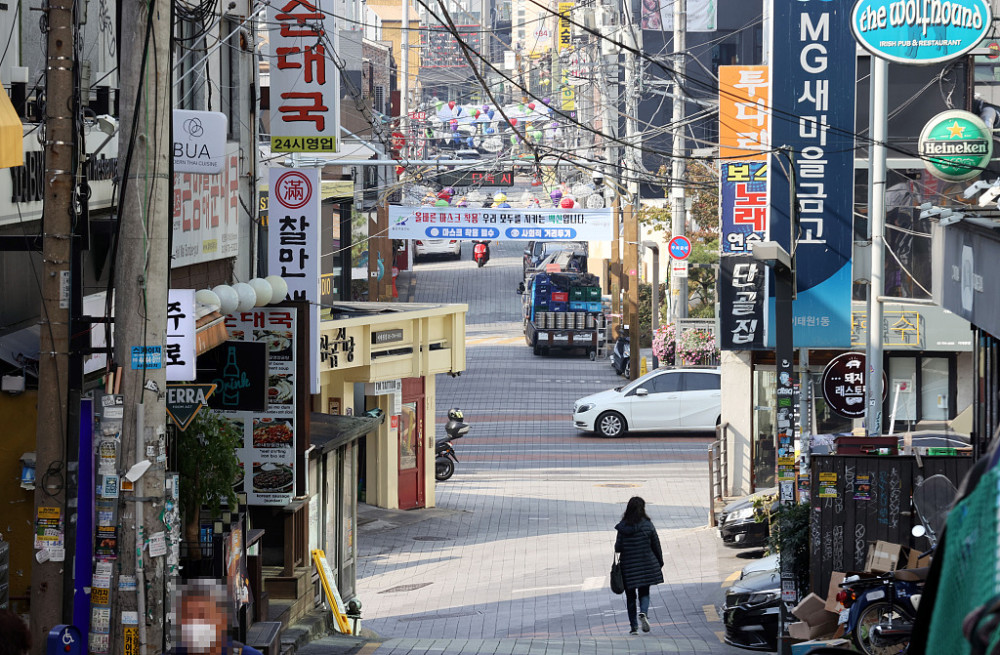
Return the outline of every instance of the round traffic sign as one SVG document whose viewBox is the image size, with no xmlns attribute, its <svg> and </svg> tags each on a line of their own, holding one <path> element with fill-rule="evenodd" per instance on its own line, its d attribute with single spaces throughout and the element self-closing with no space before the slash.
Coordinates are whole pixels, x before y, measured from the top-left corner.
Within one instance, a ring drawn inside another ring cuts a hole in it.
<svg viewBox="0 0 1000 655">
<path fill-rule="evenodd" d="M 690 240 L 684 236 L 674 236 L 668 244 L 668 250 L 672 258 L 684 260 L 690 255 L 692 248 Z"/>
</svg>

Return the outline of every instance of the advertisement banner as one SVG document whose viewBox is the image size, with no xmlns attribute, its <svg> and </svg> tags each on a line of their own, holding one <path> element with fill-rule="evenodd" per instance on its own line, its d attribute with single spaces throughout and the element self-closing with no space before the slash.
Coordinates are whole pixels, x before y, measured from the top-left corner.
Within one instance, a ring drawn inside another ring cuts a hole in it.
<svg viewBox="0 0 1000 655">
<path fill-rule="evenodd" d="M 337 47 L 337 33 L 334 16 L 336 9 L 331 0 L 280 0 L 267 8 L 267 16 L 271 51 L 274 55 L 270 67 L 271 121 L 270 147 L 273 152 L 336 152 L 340 125 L 340 73 L 333 60 Z"/>
<path fill-rule="evenodd" d="M 720 156 L 723 160 L 734 159 L 745 161 L 766 161 L 769 142 L 770 105 L 769 100 L 769 66 L 719 66 L 719 103 L 720 121 L 719 132 Z"/>
<path fill-rule="evenodd" d="M 229 315 L 225 320 L 231 342 L 244 343 L 248 342 L 266 345 L 269 357 L 266 381 L 268 401 L 267 408 L 261 411 L 227 411 L 211 410 L 224 417 L 243 435 L 243 447 L 237 451 L 240 460 L 241 474 L 233 486 L 238 493 L 246 491 L 249 505 L 283 506 L 290 502 L 294 494 L 296 438 L 295 421 L 297 403 L 295 381 L 297 358 L 296 313 L 286 308 L 260 308 L 253 311 Z M 222 377 L 226 377 L 225 371 L 221 371 Z"/>
<path fill-rule="evenodd" d="M 268 272 L 283 277 L 288 286 L 288 299 L 310 301 L 310 343 L 318 343 L 319 333 L 320 271 L 320 210 L 321 190 L 318 170 L 314 168 L 298 169 L 271 168 L 269 177 L 268 240 Z M 311 369 L 314 373 L 311 382 L 311 393 L 319 393 L 318 357 L 314 355 Z"/>
<path fill-rule="evenodd" d="M 674 15 L 676 7 L 676 0 L 643 0 L 642 5 L 641 23 L 642 29 L 655 30 L 669 32 L 673 32 Z M 687 32 L 713 32 L 717 30 L 717 0 L 687 0 L 686 8 L 687 18 L 686 24 Z"/>
<path fill-rule="evenodd" d="M 575 6 L 575 2 L 559 2 L 557 6 L 559 15 L 557 48 L 559 52 L 567 51 L 572 49 L 572 31 L 571 14 Z"/>
<path fill-rule="evenodd" d="M 771 213 L 768 237 L 790 251 L 788 156 L 794 159 L 799 215 L 796 252 L 797 297 L 794 303 L 794 347 L 843 348 L 850 347 L 853 227 L 854 145 L 856 45 L 849 29 L 851 0 L 833 0 L 825 2 L 773 2 L 772 103 L 771 147 L 791 149 L 784 152 L 771 152 L 768 178 Z M 769 300 L 769 317 L 774 315 L 774 299 Z M 767 340 L 773 345 L 773 334 Z"/>
<path fill-rule="evenodd" d="M 720 349 L 725 350 L 749 350 L 765 348 L 765 284 L 767 268 L 763 264 L 756 261 L 749 255 L 729 255 L 720 258 L 720 285 L 719 290 L 720 318 Z"/>
<path fill-rule="evenodd" d="M 575 100 L 575 89 L 570 83 L 570 76 L 568 70 L 564 70 L 561 76 L 561 107 L 563 111 L 576 111 Z"/>
<path fill-rule="evenodd" d="M 488 239 L 495 240 L 582 240 L 610 241 L 612 237 L 611 209 L 519 209 L 431 207 L 396 206 L 392 204 L 389 208 L 389 237 L 396 239 L 415 239 L 442 238 L 462 240 Z"/>
<path fill-rule="evenodd" d="M 723 254 L 752 254 L 752 244 L 766 239 L 768 226 L 767 179 L 767 161 L 743 162 L 730 162 L 722 161 L 720 165 L 720 246 Z"/>
<path fill-rule="evenodd" d="M 235 257 L 239 250 L 238 214 L 239 208 L 239 155 L 232 151 L 224 157 L 225 164 L 219 174 L 175 173 L 173 191 L 172 250 L 171 269 L 219 259 Z"/>
</svg>

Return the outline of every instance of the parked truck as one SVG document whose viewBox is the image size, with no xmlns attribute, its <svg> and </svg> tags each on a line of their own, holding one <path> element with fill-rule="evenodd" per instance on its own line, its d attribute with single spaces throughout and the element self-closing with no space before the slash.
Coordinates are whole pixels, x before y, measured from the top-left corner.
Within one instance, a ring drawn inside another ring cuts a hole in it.
<svg viewBox="0 0 1000 655">
<path fill-rule="evenodd" d="M 556 273 L 539 272 L 531 276 L 522 291 L 524 332 L 527 345 L 532 348 L 535 355 L 544 355 L 556 349 L 581 349 L 593 359 L 600 345 L 604 321 L 601 291 L 596 277 L 587 273 L 568 272 Z"/>
</svg>

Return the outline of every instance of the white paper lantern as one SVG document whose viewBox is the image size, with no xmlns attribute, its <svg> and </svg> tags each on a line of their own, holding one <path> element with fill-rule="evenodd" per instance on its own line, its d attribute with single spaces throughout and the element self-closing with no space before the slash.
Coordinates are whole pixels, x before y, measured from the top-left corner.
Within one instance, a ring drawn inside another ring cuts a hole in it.
<svg viewBox="0 0 1000 655">
<path fill-rule="evenodd" d="M 221 306 L 221 301 L 218 295 L 213 291 L 209 289 L 203 289 L 196 292 L 195 298 L 196 302 L 208 306 L 213 306 L 217 312 Z"/>
<path fill-rule="evenodd" d="M 273 292 L 271 284 L 263 278 L 253 278 L 248 283 L 254 290 L 256 294 L 256 306 L 260 307 L 269 304 L 272 298 Z"/>
<path fill-rule="evenodd" d="M 288 288 L 287 283 L 280 275 L 269 275 L 264 279 L 272 286 L 272 296 L 270 300 L 273 303 L 278 303 L 284 301 L 288 293 Z"/>
<path fill-rule="evenodd" d="M 236 291 L 230 286 L 226 285 L 219 285 L 211 290 L 217 295 L 220 300 L 220 312 L 225 315 L 233 313 L 237 308 L 239 304 L 239 298 Z"/>
<path fill-rule="evenodd" d="M 236 292 L 238 297 L 238 305 L 237 309 L 242 312 L 250 311 L 257 303 L 257 297 L 253 287 L 246 283 L 241 283 L 233 284 L 233 288 Z"/>
</svg>

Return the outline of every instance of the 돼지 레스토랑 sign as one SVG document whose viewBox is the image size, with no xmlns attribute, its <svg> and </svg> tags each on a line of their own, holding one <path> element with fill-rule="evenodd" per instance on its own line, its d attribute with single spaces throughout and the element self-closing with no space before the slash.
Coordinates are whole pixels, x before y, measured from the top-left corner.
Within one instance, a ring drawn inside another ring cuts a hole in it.
<svg viewBox="0 0 1000 655">
<path fill-rule="evenodd" d="M 989 0 L 859 0 L 854 6 L 851 15 L 851 30 L 859 44 L 874 55 L 896 63 L 919 65 L 927 65 L 949 61 L 964 54 L 978 45 L 992 25 L 992 14 Z"/>
</svg>

